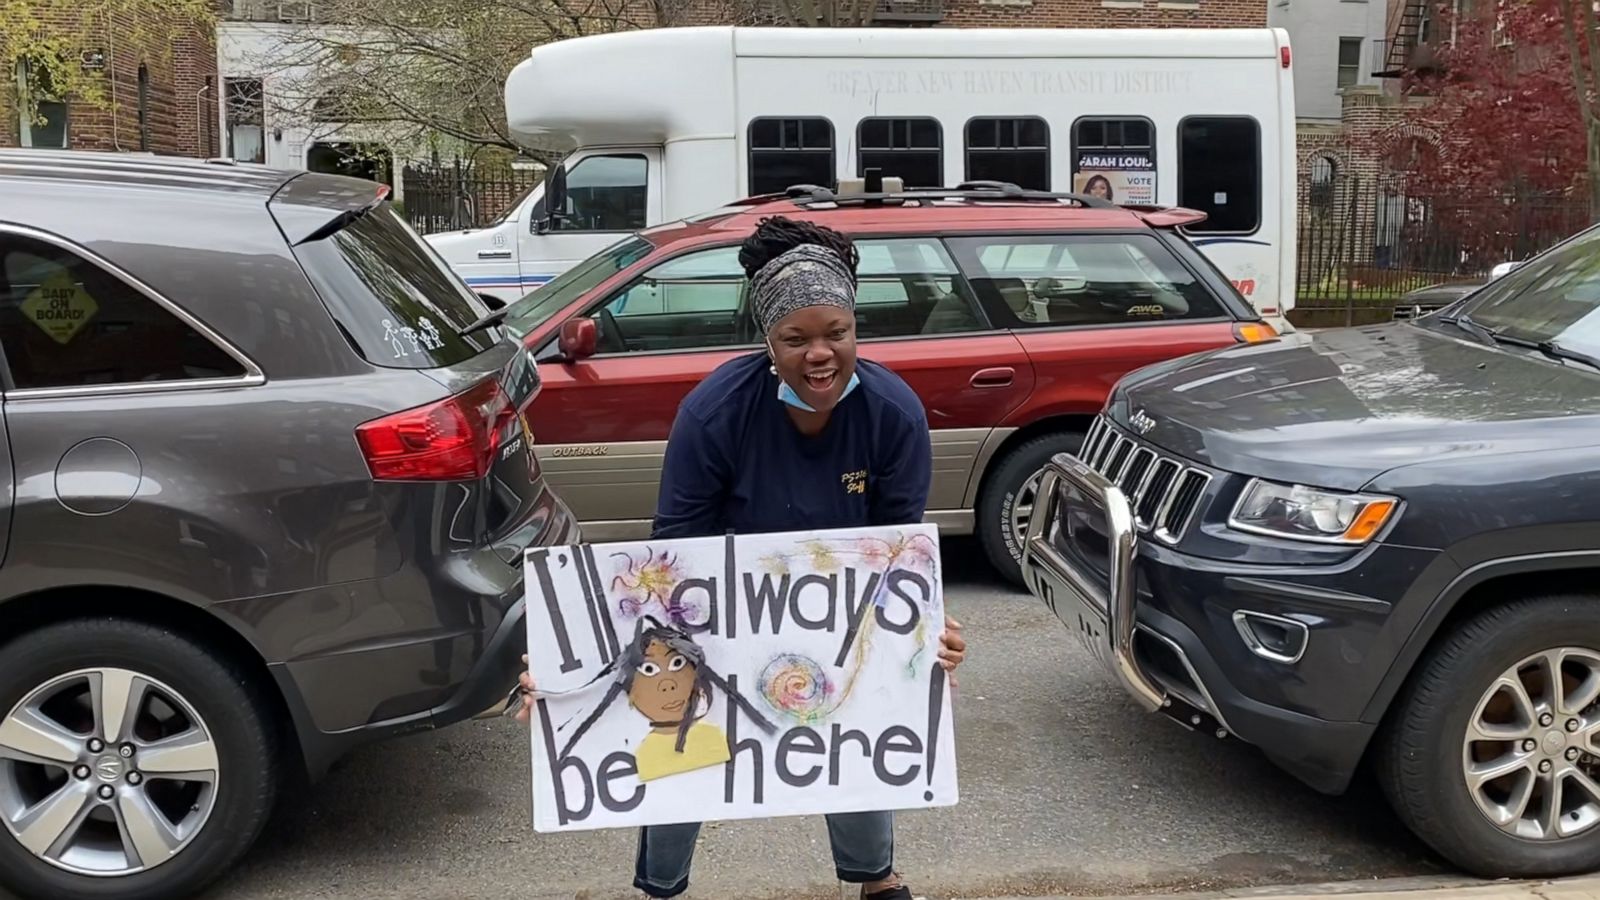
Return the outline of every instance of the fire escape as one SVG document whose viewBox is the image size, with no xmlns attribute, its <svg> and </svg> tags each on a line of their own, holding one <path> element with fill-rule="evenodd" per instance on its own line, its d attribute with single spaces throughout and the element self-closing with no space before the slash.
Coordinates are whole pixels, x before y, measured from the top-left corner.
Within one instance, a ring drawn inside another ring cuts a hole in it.
<svg viewBox="0 0 1600 900">
<path fill-rule="evenodd" d="M 1432 55 L 1430 51 L 1432 11 L 1430 7 L 1436 0 L 1402 0 L 1391 13 L 1387 31 L 1389 36 L 1386 42 L 1381 42 L 1374 57 L 1379 69 L 1372 74 L 1378 78 L 1398 78 L 1429 65 Z"/>
</svg>

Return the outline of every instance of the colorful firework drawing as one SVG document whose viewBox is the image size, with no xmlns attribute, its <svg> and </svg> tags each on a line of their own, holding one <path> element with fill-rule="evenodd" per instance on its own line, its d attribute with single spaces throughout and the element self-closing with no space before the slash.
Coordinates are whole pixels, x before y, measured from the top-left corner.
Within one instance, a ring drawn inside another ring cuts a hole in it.
<svg viewBox="0 0 1600 900">
<path fill-rule="evenodd" d="M 677 555 L 667 551 L 655 552 L 646 547 L 642 557 L 637 558 L 621 553 L 612 554 L 612 559 L 621 559 L 611 584 L 612 590 L 622 595 L 618 602 L 619 612 L 626 618 L 635 619 L 653 609 L 658 611 L 663 619 L 678 627 L 700 623 L 706 614 L 691 594 L 677 600 L 672 599 L 675 589 L 684 579 L 685 574 Z"/>
<path fill-rule="evenodd" d="M 758 692 L 773 710 L 801 724 L 814 724 L 824 720 L 837 708 L 835 687 L 820 664 L 810 658 L 796 654 L 780 654 L 767 665 L 758 678 Z"/>
<path fill-rule="evenodd" d="M 759 679 L 759 692 L 776 711 L 806 725 L 827 719 L 848 702 L 867 663 L 874 631 L 879 627 L 875 616 L 864 616 L 841 678 L 830 678 L 818 662 L 792 654 L 781 655 L 770 662 Z M 770 572 L 788 571 L 787 559 L 803 560 L 805 566 L 820 572 L 838 568 L 847 558 L 880 575 L 870 604 L 880 608 L 888 606 L 888 573 L 895 570 L 912 571 L 931 576 L 937 585 L 937 544 L 925 534 L 900 535 L 894 540 L 872 538 L 844 541 L 809 540 L 789 555 L 777 554 L 761 559 L 762 567 Z M 918 650 L 907 660 L 903 670 L 908 678 L 919 677 L 919 670 L 930 656 L 923 646 L 931 623 L 924 614 L 914 632 Z"/>
</svg>

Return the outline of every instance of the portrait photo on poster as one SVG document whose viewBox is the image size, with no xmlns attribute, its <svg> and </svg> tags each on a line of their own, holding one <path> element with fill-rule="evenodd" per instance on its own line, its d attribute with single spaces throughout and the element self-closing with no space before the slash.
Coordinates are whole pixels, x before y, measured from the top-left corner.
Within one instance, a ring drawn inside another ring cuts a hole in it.
<svg viewBox="0 0 1600 900">
<path fill-rule="evenodd" d="M 1137 205 L 1154 205 L 1156 198 L 1156 172 L 1153 157 L 1145 151 L 1128 151 L 1080 150 L 1075 160 L 1073 191 L 1115 203 Z"/>
<path fill-rule="evenodd" d="M 779 816 L 949 806 L 959 801 L 948 676 L 937 660 L 944 608 L 937 529 L 929 524 L 878 528 L 534 548 L 525 555 L 526 610 L 530 671 L 537 686 L 531 717 L 534 828 L 543 832 Z"/>
</svg>

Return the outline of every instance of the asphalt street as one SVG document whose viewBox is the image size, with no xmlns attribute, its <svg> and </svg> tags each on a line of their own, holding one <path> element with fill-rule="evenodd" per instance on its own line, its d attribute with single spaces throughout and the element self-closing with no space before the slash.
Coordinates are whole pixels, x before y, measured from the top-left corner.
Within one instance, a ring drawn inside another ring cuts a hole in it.
<svg viewBox="0 0 1600 900">
<path fill-rule="evenodd" d="M 1335 800 L 1319 796 L 1281 773 L 1248 746 L 1196 734 L 1135 710 L 1031 597 L 996 582 L 970 542 L 952 542 L 946 546 L 948 607 L 966 626 L 971 648 L 955 702 L 962 799 L 954 809 L 900 814 L 897 841 L 898 863 L 918 891 L 934 897 L 1162 892 L 1439 873 L 1442 865 L 1403 830 L 1370 787 Z M 632 832 L 538 835 L 528 825 L 530 753 L 526 728 L 495 719 L 362 749 L 305 796 L 292 798 L 253 853 L 209 896 L 218 900 L 283 898 L 528 899 L 627 897 L 635 846 Z M 837 898 L 824 826 L 820 817 L 727 823 L 705 828 L 688 895 L 695 898 Z"/>
</svg>

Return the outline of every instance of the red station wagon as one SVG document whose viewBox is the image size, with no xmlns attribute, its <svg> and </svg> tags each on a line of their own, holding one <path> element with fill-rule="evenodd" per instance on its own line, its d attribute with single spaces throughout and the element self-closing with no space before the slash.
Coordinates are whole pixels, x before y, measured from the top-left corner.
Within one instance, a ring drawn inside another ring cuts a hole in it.
<svg viewBox="0 0 1600 900">
<path fill-rule="evenodd" d="M 1024 192 L 1006 185 L 839 196 L 825 189 L 794 189 L 788 196 L 756 198 L 627 237 L 510 306 L 504 323 L 535 349 L 544 388 L 529 417 L 545 476 L 579 517 L 587 541 L 628 540 L 649 535 L 665 445 L 680 400 L 718 365 L 743 353 L 762 352 L 762 341 L 747 307 L 746 280 L 737 258 L 740 243 L 764 217 L 779 215 L 818 222 L 850 236 L 859 247 L 858 353 L 896 370 L 923 399 L 931 428 L 934 466 L 927 518 L 947 534 L 976 533 L 993 564 L 1015 581 L 1038 474 L 1051 454 L 1076 450 L 1115 381 L 1130 370 L 1183 355 L 1275 336 L 1223 275 L 1179 233 L 1204 215 L 1190 210 L 1115 206 L 1094 198 Z"/>
</svg>

